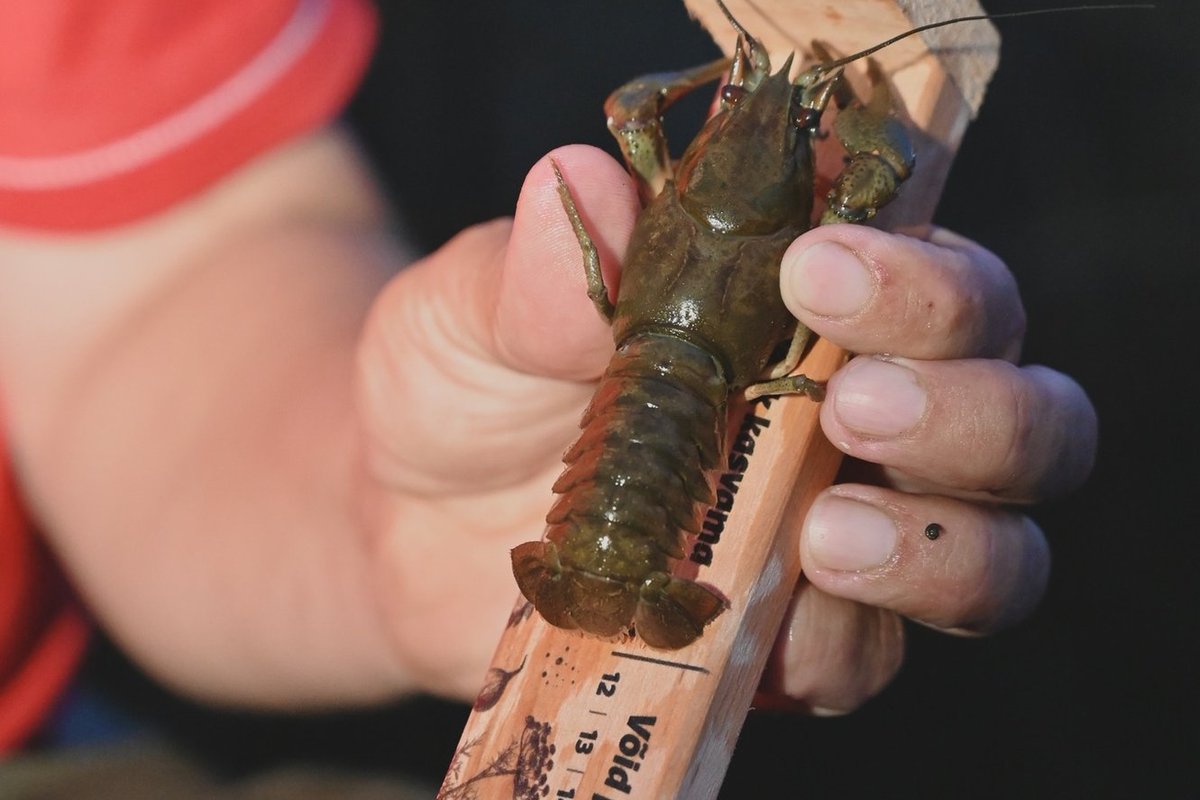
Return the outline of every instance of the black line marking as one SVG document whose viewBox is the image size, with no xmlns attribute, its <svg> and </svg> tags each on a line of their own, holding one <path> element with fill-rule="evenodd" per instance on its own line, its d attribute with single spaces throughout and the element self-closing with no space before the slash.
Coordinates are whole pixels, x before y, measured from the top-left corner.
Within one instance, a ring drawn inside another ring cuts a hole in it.
<svg viewBox="0 0 1200 800">
<path fill-rule="evenodd" d="M 583 770 L 572 768 L 566 768 L 567 772 L 575 773 L 581 775 L 585 774 Z"/>
<path fill-rule="evenodd" d="M 610 651 L 613 656 L 654 664 L 676 668 L 687 671 L 692 671 L 707 675 L 711 672 L 706 668 L 700 666 L 657 658 L 636 654 L 617 651 Z"/>
<path fill-rule="evenodd" d="M 607 712 L 605 712 L 594 710 L 588 709 L 588 713 L 596 715 L 605 716 L 607 716 Z"/>
</svg>

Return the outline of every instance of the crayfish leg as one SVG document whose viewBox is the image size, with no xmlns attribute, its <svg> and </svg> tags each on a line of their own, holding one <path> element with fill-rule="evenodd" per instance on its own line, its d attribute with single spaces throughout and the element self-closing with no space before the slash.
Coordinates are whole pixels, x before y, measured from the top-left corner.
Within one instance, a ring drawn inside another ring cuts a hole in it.
<svg viewBox="0 0 1200 800">
<path fill-rule="evenodd" d="M 629 170 L 637 183 L 642 204 L 647 204 L 658 195 L 672 175 L 671 161 L 661 116 L 674 102 L 691 91 L 717 79 L 729 68 L 731 62 L 726 58 L 690 69 L 646 75 L 630 81 L 613 92 L 604 103 L 609 130 L 617 140 Z"/>
<path fill-rule="evenodd" d="M 788 351 L 782 360 L 775 364 L 770 366 L 767 373 L 768 379 L 775 379 L 783 377 L 789 374 L 799 365 L 806 348 L 812 338 L 812 331 L 798 322 L 790 342 Z"/>
<path fill-rule="evenodd" d="M 687 646 L 700 637 L 705 627 L 728 607 L 728 602 L 714 591 L 687 579 L 673 577 L 660 572 L 651 575 L 642 584 L 639 601 L 633 616 L 634 626 L 639 637 L 649 646 L 660 649 L 675 650 Z"/>
<path fill-rule="evenodd" d="M 599 313 L 607 322 L 612 323 L 615 310 L 603 277 L 598 251 L 579 213 L 573 197 L 563 177 L 559 164 L 552 157 L 550 161 L 556 178 L 560 200 L 581 248 L 588 295 Z"/>
<path fill-rule="evenodd" d="M 797 395 L 804 395 L 816 402 L 824 401 L 826 384 L 801 374 L 776 379 L 753 384 L 747 387 L 744 393 L 746 400 L 751 401 L 764 396 Z"/>
</svg>

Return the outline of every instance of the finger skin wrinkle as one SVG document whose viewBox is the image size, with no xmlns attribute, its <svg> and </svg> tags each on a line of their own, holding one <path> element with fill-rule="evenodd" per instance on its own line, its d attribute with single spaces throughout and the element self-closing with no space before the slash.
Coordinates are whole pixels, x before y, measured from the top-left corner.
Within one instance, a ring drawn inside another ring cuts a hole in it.
<svg viewBox="0 0 1200 800">
<path fill-rule="evenodd" d="M 832 494 L 872 505 L 890 516 L 900 534 L 894 557 L 881 566 L 857 572 L 831 571 L 811 562 L 806 531 L 802 539 L 802 559 L 806 576 L 815 587 L 834 596 L 888 609 L 940 630 L 975 635 L 1010 626 L 1029 615 L 1043 595 L 1049 574 L 1049 553 L 1045 538 L 1036 524 L 1024 516 L 1004 508 L 981 506 L 935 495 L 908 495 L 883 488 L 842 484 L 827 491 Z M 942 534 L 933 541 L 923 533 L 930 521 L 942 526 Z"/>
<path fill-rule="evenodd" d="M 973 557 L 977 568 L 973 573 L 958 577 L 958 585 L 966 589 L 954 604 L 946 604 L 940 616 L 928 618 L 921 621 L 947 632 L 963 635 L 988 635 L 1012 626 L 1028 617 L 1043 596 L 1050 573 L 1050 555 L 1044 537 L 1034 523 L 1026 517 L 998 510 L 988 530 L 981 529 L 969 534 L 982 538 L 985 544 L 985 553 Z"/>
<path fill-rule="evenodd" d="M 1012 563 L 998 535 L 988 535 L 987 531 L 977 529 L 963 534 L 984 541 L 984 555 L 964 558 L 976 567 L 973 571 L 961 576 L 955 581 L 953 575 L 947 575 L 947 579 L 960 589 L 961 593 L 946 609 L 947 617 L 925 620 L 938 627 L 963 632 L 980 633 L 992 627 L 992 623 L 1001 613 L 1019 579 L 1017 575 L 1010 574 Z"/>
<path fill-rule="evenodd" d="M 974 339 L 977 351 L 971 355 L 1000 358 L 1015 362 L 1019 356 L 1026 329 L 1026 316 L 1015 278 L 998 257 L 986 250 L 975 250 L 972 256 L 962 256 L 962 269 L 973 271 L 975 278 L 963 282 L 972 288 L 975 318 L 973 322 L 975 328 Z"/>
<path fill-rule="evenodd" d="M 995 495 L 1020 502 L 1027 502 L 1064 493 L 1078 486 L 1090 472 L 1094 459 L 1095 415 L 1075 383 L 1059 373 L 1040 366 L 1019 368 L 1019 380 L 1012 383 L 1006 414 L 1011 423 L 1005 452 L 998 462 L 997 474 L 1004 477 L 989 490 Z"/>
<path fill-rule="evenodd" d="M 1042 415 L 1032 413 L 1032 408 L 1040 404 L 1031 401 L 1029 385 L 1022 380 L 1005 384 L 1010 388 L 1003 396 L 1005 410 L 1000 418 L 1011 422 L 1006 433 L 1007 446 L 998 461 L 994 474 L 1001 476 L 999 484 L 991 487 L 982 487 L 999 496 L 1004 496 L 1017 487 L 1021 479 L 1023 470 L 1028 470 L 1035 425 Z M 1032 477 L 1026 473 L 1025 478 Z"/>
<path fill-rule="evenodd" d="M 1015 362 L 1019 356 L 1026 329 L 1026 315 L 1015 277 L 1000 258 L 994 253 L 944 229 L 935 229 L 930 233 L 929 244 L 953 256 L 942 256 L 947 262 L 947 269 L 953 276 L 953 282 L 969 290 L 964 311 L 975 315 L 973 319 L 964 321 L 964 327 L 972 328 L 973 336 L 965 341 L 972 346 L 971 351 L 962 351 L 961 356 L 996 357 Z"/>
<path fill-rule="evenodd" d="M 1095 456 L 1096 420 L 1093 408 L 1079 385 L 1061 373 L 1039 366 L 1019 368 L 1002 360 L 969 359 L 942 362 L 888 359 L 892 363 L 912 370 L 927 393 L 925 415 L 913 428 L 897 436 L 883 437 L 855 431 L 842 423 L 837 413 L 842 371 L 829 382 L 830 401 L 821 410 L 822 424 L 831 442 L 848 454 L 882 466 L 894 486 L 984 500 L 1026 503 L 1061 494 L 1079 485 L 1090 472 Z M 890 402 L 886 396 L 872 401 L 881 405 Z"/>
<path fill-rule="evenodd" d="M 908 287 L 902 315 L 896 327 L 924 340 L 925 346 L 934 349 L 926 352 L 915 350 L 916 344 L 906 349 L 912 351 L 913 357 L 940 357 L 971 354 L 985 327 L 986 300 L 979 285 L 960 276 L 969 270 L 968 258 L 957 252 L 948 252 L 941 257 L 951 262 L 936 270 L 950 279 L 931 282 L 905 281 Z"/>
<path fill-rule="evenodd" d="M 961 454 L 958 468 L 944 476 L 943 480 L 956 488 L 970 492 L 982 492 L 1009 499 L 1022 499 L 1014 496 L 1024 484 L 1031 484 L 1038 466 L 1030 463 L 1031 443 L 1041 417 L 1031 413 L 1030 388 L 1019 369 L 1003 362 L 990 362 L 995 371 L 991 376 L 977 371 L 973 381 L 943 386 L 935 401 L 939 407 L 930 416 L 932 425 L 946 419 L 953 428 L 953 439 L 946 444 Z M 918 471 L 923 477 L 937 477 Z"/>
<path fill-rule="evenodd" d="M 989 618 L 999 601 L 994 595 L 998 551 L 992 538 L 972 515 L 957 514 L 944 509 L 945 503 L 936 503 L 944 508 L 933 515 L 948 522 L 949 533 L 932 542 L 923 536 L 924 517 L 905 507 L 900 513 L 902 536 L 899 556 L 889 571 L 899 580 L 905 594 L 893 593 L 892 603 L 901 608 L 919 598 L 920 608 L 925 610 L 916 617 L 923 623 L 940 629 L 953 627 L 973 629 Z M 981 542 L 986 549 L 986 555 L 981 555 Z"/>
</svg>

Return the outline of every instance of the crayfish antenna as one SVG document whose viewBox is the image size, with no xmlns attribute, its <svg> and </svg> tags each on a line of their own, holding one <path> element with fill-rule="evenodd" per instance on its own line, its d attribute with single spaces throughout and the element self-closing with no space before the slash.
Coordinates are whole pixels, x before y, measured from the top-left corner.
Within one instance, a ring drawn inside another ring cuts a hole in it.
<svg viewBox="0 0 1200 800">
<path fill-rule="evenodd" d="M 909 37 L 926 31 L 961 23 L 975 21 L 990 21 L 1042 15 L 1094 11 L 1119 10 L 1151 10 L 1157 7 L 1152 3 L 1132 3 L 1128 4 L 1093 5 L 1078 5 L 1026 10 L 993 14 L 967 15 L 920 25 L 898 34 L 884 41 L 851 55 L 818 65 L 822 70 L 829 70 L 843 66 L 865 57 Z"/>
</svg>

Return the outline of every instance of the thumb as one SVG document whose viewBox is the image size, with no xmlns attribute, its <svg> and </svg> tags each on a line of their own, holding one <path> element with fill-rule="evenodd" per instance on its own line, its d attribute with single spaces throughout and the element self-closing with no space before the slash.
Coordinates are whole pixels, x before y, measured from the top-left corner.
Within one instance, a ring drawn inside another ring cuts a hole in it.
<svg viewBox="0 0 1200 800">
<path fill-rule="evenodd" d="M 607 279 L 615 284 L 617 257 L 627 242 L 637 210 L 635 191 L 621 167 L 600 150 L 578 146 L 559 149 L 536 164 L 525 181 L 513 221 L 499 220 L 470 228 L 393 279 L 375 302 L 361 341 L 358 369 L 360 419 L 366 431 L 375 475 L 391 486 L 437 492 L 511 484 L 540 471 L 556 459 L 574 431 L 589 389 L 579 382 L 597 377 L 612 351 L 611 333 L 588 299 L 580 247 L 559 198 L 550 158 L 557 160 L 599 253 Z"/>
<path fill-rule="evenodd" d="M 498 359 L 517 370 L 575 380 L 596 378 L 613 352 L 608 326 L 587 297 L 583 258 L 579 242 L 564 210 L 550 161 L 557 162 L 586 227 L 598 251 L 605 280 L 612 298 L 619 280 L 619 260 L 626 247 L 638 209 L 636 190 L 626 172 L 604 152 L 584 145 L 560 148 L 539 161 L 529 172 L 519 200 L 495 298 L 494 332 Z"/>
</svg>

